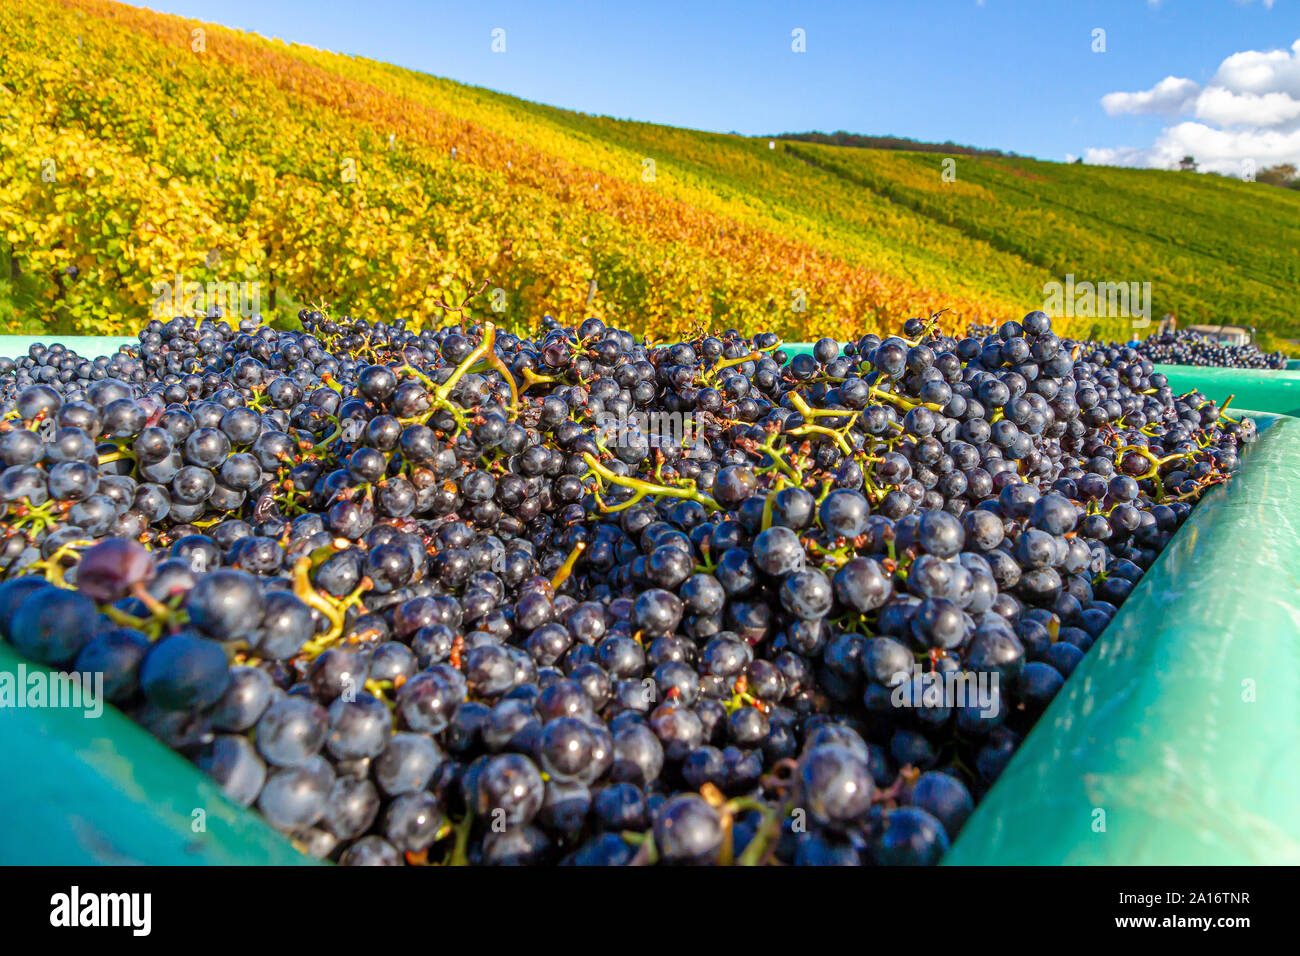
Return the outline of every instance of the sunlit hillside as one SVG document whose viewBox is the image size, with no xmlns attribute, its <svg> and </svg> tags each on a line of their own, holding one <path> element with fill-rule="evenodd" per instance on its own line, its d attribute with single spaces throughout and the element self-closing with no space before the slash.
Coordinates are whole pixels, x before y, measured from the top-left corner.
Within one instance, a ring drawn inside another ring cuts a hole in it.
<svg viewBox="0 0 1300 956">
<path fill-rule="evenodd" d="M 773 329 L 789 340 L 846 335 L 923 312 L 950 309 L 954 323 L 1003 319 L 1043 305 L 1048 284 L 1072 274 L 1076 282 L 1150 284 L 1149 314 L 1191 321 L 1235 321 L 1283 332 L 1297 327 L 1291 303 L 1300 280 L 1300 193 L 1194 174 L 776 142 L 587 116 L 389 66 L 98 0 L 6 0 L 0 8 L 0 308 L 10 331 L 116 333 L 176 307 L 186 283 L 237 290 L 266 314 L 287 316 L 308 302 L 367 317 L 433 322 L 474 292 L 467 309 L 522 328 L 548 313 L 571 320 L 591 313 L 664 338 L 698 325 Z M 1085 315 L 1064 321 L 1074 331 L 1125 334 L 1128 317 Z"/>
</svg>

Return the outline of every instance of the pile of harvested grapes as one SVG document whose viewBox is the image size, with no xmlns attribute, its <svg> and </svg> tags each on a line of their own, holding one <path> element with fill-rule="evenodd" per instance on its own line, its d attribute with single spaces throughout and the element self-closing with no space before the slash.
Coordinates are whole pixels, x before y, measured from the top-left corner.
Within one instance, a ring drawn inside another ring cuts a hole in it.
<svg viewBox="0 0 1300 956">
<path fill-rule="evenodd" d="M 1275 370 L 1286 369 L 1287 359 L 1283 352 L 1266 353 L 1253 344 L 1236 346 L 1220 342 L 1214 338 L 1191 330 L 1177 330 L 1149 336 L 1136 347 L 1139 354 L 1155 363 L 1183 365 Z"/>
<path fill-rule="evenodd" d="M 4 502 L 0 634 L 26 657 L 56 668 L 102 674 L 107 698 L 310 854 L 347 864 L 929 864 L 939 860 L 1022 740 L 1207 488 L 1228 478 L 1256 428 L 1196 393 L 1178 397 L 1137 351 L 1086 349 L 1057 336 L 1037 311 L 984 337 L 948 338 L 934 318 L 908 320 L 899 336 L 867 336 L 843 349 L 828 339 L 788 361 L 774 334 L 713 336 L 653 347 L 595 319 L 526 339 L 484 326 L 423 331 L 304 313 L 304 332 L 183 319 L 148 325 L 137 346 L 93 361 L 54 345 L 0 364 L 0 494 Z"/>
</svg>

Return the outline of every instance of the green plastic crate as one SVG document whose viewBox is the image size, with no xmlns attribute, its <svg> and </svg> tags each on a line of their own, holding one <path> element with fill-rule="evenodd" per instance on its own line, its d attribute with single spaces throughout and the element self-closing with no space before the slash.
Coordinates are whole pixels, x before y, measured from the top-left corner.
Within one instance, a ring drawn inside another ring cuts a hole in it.
<svg viewBox="0 0 1300 956">
<path fill-rule="evenodd" d="M 952 864 L 1300 864 L 1300 602 L 1300 511 L 1295 504 L 1300 481 L 1300 419 L 1254 414 L 1264 430 L 1231 483 L 1209 491 L 1084 659 L 973 815 L 945 862 Z"/>
<path fill-rule="evenodd" d="M 1222 402 L 1231 394 L 1235 406 L 1293 416 L 1300 416 L 1300 371 L 1282 370 L 1275 371 L 1197 367 L 1172 365 L 1159 365 L 1156 369 L 1166 375 L 1173 390 L 1178 394 L 1197 388 L 1208 397 Z"/>
<path fill-rule="evenodd" d="M 1300 487 L 1300 419 L 1261 413 L 1262 434 L 1233 483 L 1211 490 L 1075 672 L 969 822 L 946 860 L 948 864 L 1182 863 L 1300 863 L 1300 652 L 1300 545 L 1293 488 Z M 95 720 L 71 710 L 0 708 L 0 749 L 10 770 L 0 794 L 0 814 L 23 825 L 0 829 L 0 863 L 213 863 L 276 864 L 308 862 L 254 813 L 232 805 L 203 774 L 111 708 Z M 16 673 L 22 661 L 0 644 L 0 672 Z M 92 350 L 74 339 L 64 342 L 86 356 Z M 1105 831 L 1097 830 L 1098 810 L 1105 811 Z"/>
<path fill-rule="evenodd" d="M 107 703 L 98 717 L 75 709 L 0 707 L 0 752 L 4 757 L 6 783 L 0 789 L 0 817 L 9 822 L 0 830 L 0 864 L 45 865 L 130 864 L 175 865 L 198 864 L 291 864 L 312 862 L 256 815 L 231 803 L 205 775 Z M 0 641 L 0 674 L 49 674 L 47 668 L 22 660 L 8 644 Z"/>
<path fill-rule="evenodd" d="M 123 345 L 139 345 L 138 337 L 80 336 L 54 338 L 35 336 L 0 336 L 0 357 L 17 358 L 27 356 L 32 345 L 40 344 L 44 345 L 61 344 L 74 351 L 84 358 L 90 359 L 113 354 Z"/>
</svg>

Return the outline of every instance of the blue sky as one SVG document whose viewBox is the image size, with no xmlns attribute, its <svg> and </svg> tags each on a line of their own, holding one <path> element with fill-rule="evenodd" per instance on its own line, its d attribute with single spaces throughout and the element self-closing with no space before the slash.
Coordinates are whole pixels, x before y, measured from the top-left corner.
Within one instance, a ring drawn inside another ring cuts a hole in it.
<svg viewBox="0 0 1300 956">
<path fill-rule="evenodd" d="M 1063 0 L 930 0 L 842 3 L 678 2 L 419 2 L 408 0 L 154 0 L 156 9 L 346 53 L 357 54 L 572 109 L 681 126 L 748 133 L 836 129 L 974 144 L 1057 160 L 1084 153 L 1093 160 L 1153 164 L 1184 147 L 1226 151 L 1224 163 L 1251 152 L 1285 157 L 1300 138 L 1288 112 L 1279 131 L 1285 138 L 1239 142 L 1240 123 L 1221 116 L 1211 131 L 1234 130 L 1231 140 L 1202 133 L 1160 144 L 1180 110 L 1199 122 L 1194 94 L 1212 82 L 1224 59 L 1243 51 L 1287 50 L 1300 34 L 1294 0 L 1067 2 Z M 1181 82 L 1181 102 L 1119 101 L 1110 113 L 1100 103 L 1106 93 L 1146 91 L 1170 75 Z M 505 30 L 505 53 L 492 52 L 492 30 Z M 806 53 L 792 51 L 794 29 L 804 30 Z M 1095 28 L 1105 30 L 1105 52 L 1093 52 Z"/>
</svg>

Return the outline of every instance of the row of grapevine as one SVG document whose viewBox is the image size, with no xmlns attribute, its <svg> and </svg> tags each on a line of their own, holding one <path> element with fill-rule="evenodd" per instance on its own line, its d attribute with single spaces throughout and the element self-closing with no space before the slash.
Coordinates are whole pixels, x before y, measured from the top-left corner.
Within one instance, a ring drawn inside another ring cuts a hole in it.
<svg viewBox="0 0 1300 956">
<path fill-rule="evenodd" d="M 100 0 L 8 0 L 0 12 L 0 220 L 13 278 L 26 293 L 15 319 L 22 328 L 103 334 L 194 303 L 187 290 L 230 292 L 268 312 L 290 302 L 322 301 L 351 314 L 429 322 L 482 287 L 470 310 L 519 327 L 547 312 L 570 320 L 590 313 L 665 337 L 701 324 L 772 328 L 791 340 L 864 331 L 920 312 L 950 309 L 954 323 L 997 320 L 1041 304 L 1045 286 L 1066 273 L 1152 280 L 1159 308 L 1201 317 L 1249 300 L 1265 325 L 1289 316 L 1282 301 L 1298 272 L 1294 222 L 1254 194 L 1168 175 L 961 157 L 957 177 L 942 175 L 945 157 L 777 143 L 600 118 L 542 106 L 359 58 L 324 52 Z"/>
</svg>

